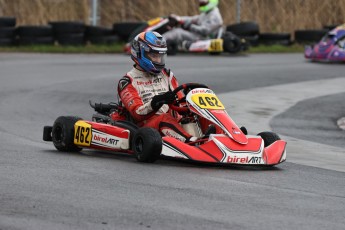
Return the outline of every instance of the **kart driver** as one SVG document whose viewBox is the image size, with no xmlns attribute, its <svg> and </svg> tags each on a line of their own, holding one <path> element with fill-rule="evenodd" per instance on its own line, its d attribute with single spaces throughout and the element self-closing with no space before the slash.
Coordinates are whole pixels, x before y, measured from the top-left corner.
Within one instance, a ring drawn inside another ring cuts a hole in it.
<svg viewBox="0 0 345 230">
<path fill-rule="evenodd" d="M 157 129 L 163 135 L 173 137 L 181 141 L 186 142 L 196 141 L 198 139 L 185 131 L 172 114 L 167 104 L 172 103 L 175 99 L 175 95 L 172 91 L 178 86 L 177 80 L 172 72 L 165 68 L 165 60 L 167 53 L 167 46 L 166 41 L 159 33 L 150 31 L 138 34 L 134 39 L 131 46 L 131 58 L 135 63 L 132 69 L 123 77 L 119 80 L 118 87 L 118 93 L 123 104 L 139 127 L 149 127 Z"/>
<path fill-rule="evenodd" d="M 164 37 L 168 43 L 176 43 L 179 45 L 185 41 L 189 41 L 193 42 L 200 39 L 212 38 L 216 37 L 219 30 L 223 24 L 223 20 L 218 8 L 218 0 L 199 0 L 199 10 L 201 14 L 193 16 L 178 16 L 173 14 L 169 17 L 179 23 L 182 27 L 177 27 L 163 34 L 163 38 Z"/>
</svg>

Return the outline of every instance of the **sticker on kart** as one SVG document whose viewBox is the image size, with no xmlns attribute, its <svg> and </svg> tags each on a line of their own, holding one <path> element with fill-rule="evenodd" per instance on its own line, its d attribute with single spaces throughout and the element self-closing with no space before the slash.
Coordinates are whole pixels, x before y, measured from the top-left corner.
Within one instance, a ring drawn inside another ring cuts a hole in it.
<svg viewBox="0 0 345 230">
<path fill-rule="evenodd" d="M 156 24 L 160 22 L 161 20 L 161 18 L 159 17 L 155 18 L 154 18 L 148 21 L 147 22 L 148 26 L 151 26 Z"/>
<path fill-rule="evenodd" d="M 89 146 L 91 145 L 92 133 L 92 129 L 91 125 L 83 121 L 77 121 L 74 126 L 74 144 L 81 146 Z"/>
<path fill-rule="evenodd" d="M 196 94 L 192 95 L 191 99 L 196 105 L 202 109 L 219 110 L 225 110 L 225 108 L 221 102 L 215 94 L 203 93 L 199 93 L 201 94 Z"/>
</svg>

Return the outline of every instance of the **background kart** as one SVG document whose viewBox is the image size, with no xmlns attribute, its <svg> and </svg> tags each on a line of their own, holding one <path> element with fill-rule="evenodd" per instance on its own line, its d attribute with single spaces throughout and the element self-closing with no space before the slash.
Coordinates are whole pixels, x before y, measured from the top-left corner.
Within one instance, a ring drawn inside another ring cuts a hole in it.
<svg viewBox="0 0 345 230">
<path fill-rule="evenodd" d="M 219 54 L 223 52 L 236 53 L 247 50 L 249 46 L 247 42 L 244 38 L 240 38 L 234 34 L 229 31 L 224 32 L 224 28 L 220 28 L 216 37 L 208 39 L 204 39 L 193 42 L 187 41 L 183 44 L 171 43 L 173 42 L 168 43 L 168 54 L 173 55 L 180 51 L 183 52 L 207 52 L 211 54 Z M 171 18 L 162 17 L 158 17 L 148 21 L 147 23 L 139 27 L 130 35 L 128 43 L 124 47 L 124 51 L 130 55 L 131 42 L 138 33 L 149 31 L 155 31 L 162 34 L 175 27 L 179 26 L 179 22 Z"/>
<path fill-rule="evenodd" d="M 245 165 L 253 165 L 270 166 L 279 164 L 286 160 L 286 142 L 280 139 L 278 135 L 272 132 L 262 132 L 257 135 L 249 135 L 244 127 L 239 128 L 227 113 L 223 105 L 214 92 L 205 85 L 194 83 L 179 85 L 173 92 L 176 94 L 181 91 L 185 92 L 185 96 L 169 106 L 173 110 L 183 114 L 180 121 L 185 130 L 191 134 L 200 138 L 197 142 L 185 143 L 171 137 L 161 136 L 157 130 L 150 128 L 139 128 L 131 122 L 129 116 L 125 119 L 113 119 L 111 113 L 115 111 L 121 117 L 125 111 L 121 105 L 113 103 L 105 104 L 90 104 L 98 113 L 94 115 L 92 121 L 83 120 L 77 117 L 58 117 L 52 126 L 44 126 L 43 140 L 52 141 L 58 151 L 79 151 L 83 148 L 99 149 L 134 154 L 138 161 L 145 162 L 154 162 L 161 156 L 163 156 L 200 162 Z M 219 133 L 213 133 L 206 136 L 200 129 L 200 118 L 206 119 L 222 129 Z"/>
<path fill-rule="evenodd" d="M 305 58 L 309 59 L 313 61 L 318 61 L 341 62 L 345 62 L 345 24 L 343 24 L 330 31 L 324 36 L 320 42 L 314 45 L 310 46 L 306 46 L 304 54 L 305 54 Z"/>
</svg>

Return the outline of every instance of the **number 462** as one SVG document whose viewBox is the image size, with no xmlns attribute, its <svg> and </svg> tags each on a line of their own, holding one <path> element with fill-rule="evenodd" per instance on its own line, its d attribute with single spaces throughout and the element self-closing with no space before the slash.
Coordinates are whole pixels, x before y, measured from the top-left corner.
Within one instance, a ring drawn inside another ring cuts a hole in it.
<svg viewBox="0 0 345 230">
<path fill-rule="evenodd" d="M 205 106 L 220 107 L 220 108 L 223 106 L 219 105 L 219 103 L 216 97 L 199 97 L 199 104 Z"/>
<path fill-rule="evenodd" d="M 75 138 L 78 142 L 83 143 L 89 144 L 90 142 L 89 143 L 90 128 L 88 127 L 82 127 L 78 126 L 78 127 L 75 134 Z"/>
</svg>

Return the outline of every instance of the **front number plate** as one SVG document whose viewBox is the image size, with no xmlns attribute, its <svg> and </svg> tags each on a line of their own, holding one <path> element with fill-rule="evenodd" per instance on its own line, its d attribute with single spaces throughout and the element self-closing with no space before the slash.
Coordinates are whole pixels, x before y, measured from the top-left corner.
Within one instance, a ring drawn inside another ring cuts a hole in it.
<svg viewBox="0 0 345 230">
<path fill-rule="evenodd" d="M 215 94 L 202 93 L 198 94 L 192 95 L 192 101 L 196 104 L 201 108 L 204 109 L 223 110 L 225 109 L 223 105 L 220 100 L 219 100 Z"/>
</svg>

